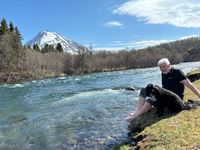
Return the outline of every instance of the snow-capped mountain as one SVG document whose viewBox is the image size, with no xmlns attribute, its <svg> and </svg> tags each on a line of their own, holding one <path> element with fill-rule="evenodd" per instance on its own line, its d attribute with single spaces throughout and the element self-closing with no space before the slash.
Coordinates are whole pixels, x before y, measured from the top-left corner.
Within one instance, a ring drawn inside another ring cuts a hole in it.
<svg viewBox="0 0 200 150">
<path fill-rule="evenodd" d="M 44 47 L 46 45 L 44 44 L 54 45 L 55 48 L 58 43 L 60 43 L 61 44 L 64 51 L 64 52 L 68 52 L 72 54 L 76 54 L 78 51 L 78 50 L 82 49 L 82 50 L 86 49 L 85 47 L 80 44 L 77 43 L 65 38 L 57 33 L 55 32 L 51 32 L 44 30 L 46 31 L 42 31 L 37 34 L 33 39 L 28 41 L 25 45 L 28 45 L 33 46 L 33 44 L 39 44 L 37 45 L 41 48 L 40 49 Z"/>
</svg>

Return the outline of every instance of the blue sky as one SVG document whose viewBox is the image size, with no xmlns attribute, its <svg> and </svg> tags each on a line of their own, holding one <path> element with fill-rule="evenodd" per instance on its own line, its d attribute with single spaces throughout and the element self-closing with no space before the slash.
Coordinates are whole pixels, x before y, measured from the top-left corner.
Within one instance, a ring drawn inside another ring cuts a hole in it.
<svg viewBox="0 0 200 150">
<path fill-rule="evenodd" d="M 0 20 L 4 16 L 8 24 L 11 20 L 18 27 L 22 34 L 23 38 L 23 44 L 34 37 L 39 32 L 43 30 L 47 30 L 51 32 L 56 32 L 67 38 L 86 46 L 92 45 L 93 48 L 98 49 L 110 49 L 133 48 L 137 49 L 157 44 L 181 39 L 185 37 L 200 35 L 200 0 L 118 0 L 17 0 L 11 0 L 9 1 L 2 1 L 0 8 Z"/>
</svg>

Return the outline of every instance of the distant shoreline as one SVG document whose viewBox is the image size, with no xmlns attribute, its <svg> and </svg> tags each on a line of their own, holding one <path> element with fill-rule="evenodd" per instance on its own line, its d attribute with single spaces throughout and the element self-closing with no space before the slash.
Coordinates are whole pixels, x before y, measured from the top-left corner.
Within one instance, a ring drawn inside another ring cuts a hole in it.
<svg viewBox="0 0 200 150">
<path fill-rule="evenodd" d="M 93 73 L 108 72 L 119 71 L 128 70 L 123 68 L 119 68 L 117 69 L 105 69 L 102 71 L 86 72 L 81 72 L 73 74 L 57 73 L 51 71 L 45 70 L 38 71 L 34 72 L 12 72 L 8 74 L 9 73 L 0 73 L 0 84 L 3 83 L 10 84 L 22 82 L 24 81 L 37 80 L 48 78 L 59 77 L 70 75 L 70 76 L 77 75 L 88 74 Z M 138 69 L 137 67 L 136 69 Z"/>
<path fill-rule="evenodd" d="M 65 74 L 61 73 L 56 73 L 48 71 L 38 71 L 36 72 L 14 72 L 7 74 L 9 73 L 0 73 L 0 83 L 5 83 L 10 84 L 17 83 L 25 81 L 36 80 L 40 80 L 40 79 L 56 77 L 65 76 Z"/>
<path fill-rule="evenodd" d="M 120 68 L 116 68 L 118 69 L 105 69 L 102 71 L 86 72 L 82 72 L 74 74 L 72 74 L 57 73 L 50 71 L 46 70 L 42 70 L 34 72 L 18 72 L 4 73 L 0 73 L 0 84 L 3 83 L 10 84 L 22 82 L 24 81 L 39 80 L 43 79 L 48 78 L 60 77 L 70 75 L 70 76 L 77 75 L 87 74 L 94 73 L 108 72 L 119 71 L 124 71 L 128 69 Z M 200 74 L 199 72 L 195 74 L 190 74 L 193 72 L 187 74 L 188 78 L 192 81 L 197 80 L 200 78 Z M 134 68 L 137 69 L 143 69 L 141 68 Z"/>
</svg>

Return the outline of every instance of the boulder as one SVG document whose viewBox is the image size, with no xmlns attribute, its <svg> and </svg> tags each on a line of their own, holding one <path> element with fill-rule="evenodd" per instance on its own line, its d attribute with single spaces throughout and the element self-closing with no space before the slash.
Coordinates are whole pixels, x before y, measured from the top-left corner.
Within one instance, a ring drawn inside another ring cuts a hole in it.
<svg viewBox="0 0 200 150">
<path fill-rule="evenodd" d="M 188 79 L 192 82 L 193 82 L 200 79 L 200 73 L 194 73 L 196 74 L 191 74 L 187 75 Z"/>
</svg>

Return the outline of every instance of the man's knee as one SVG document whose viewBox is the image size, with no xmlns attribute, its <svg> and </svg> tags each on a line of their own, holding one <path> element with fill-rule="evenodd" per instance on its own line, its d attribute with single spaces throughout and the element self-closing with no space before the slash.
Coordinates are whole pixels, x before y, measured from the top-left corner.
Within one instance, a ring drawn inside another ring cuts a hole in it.
<svg viewBox="0 0 200 150">
<path fill-rule="evenodd" d="M 141 88 L 139 96 L 145 98 L 146 98 L 146 89 L 145 88 Z"/>
<path fill-rule="evenodd" d="M 152 106 L 150 103 L 147 102 L 146 101 L 140 110 L 139 115 L 140 113 L 140 115 L 145 113 L 149 111 Z"/>
</svg>

